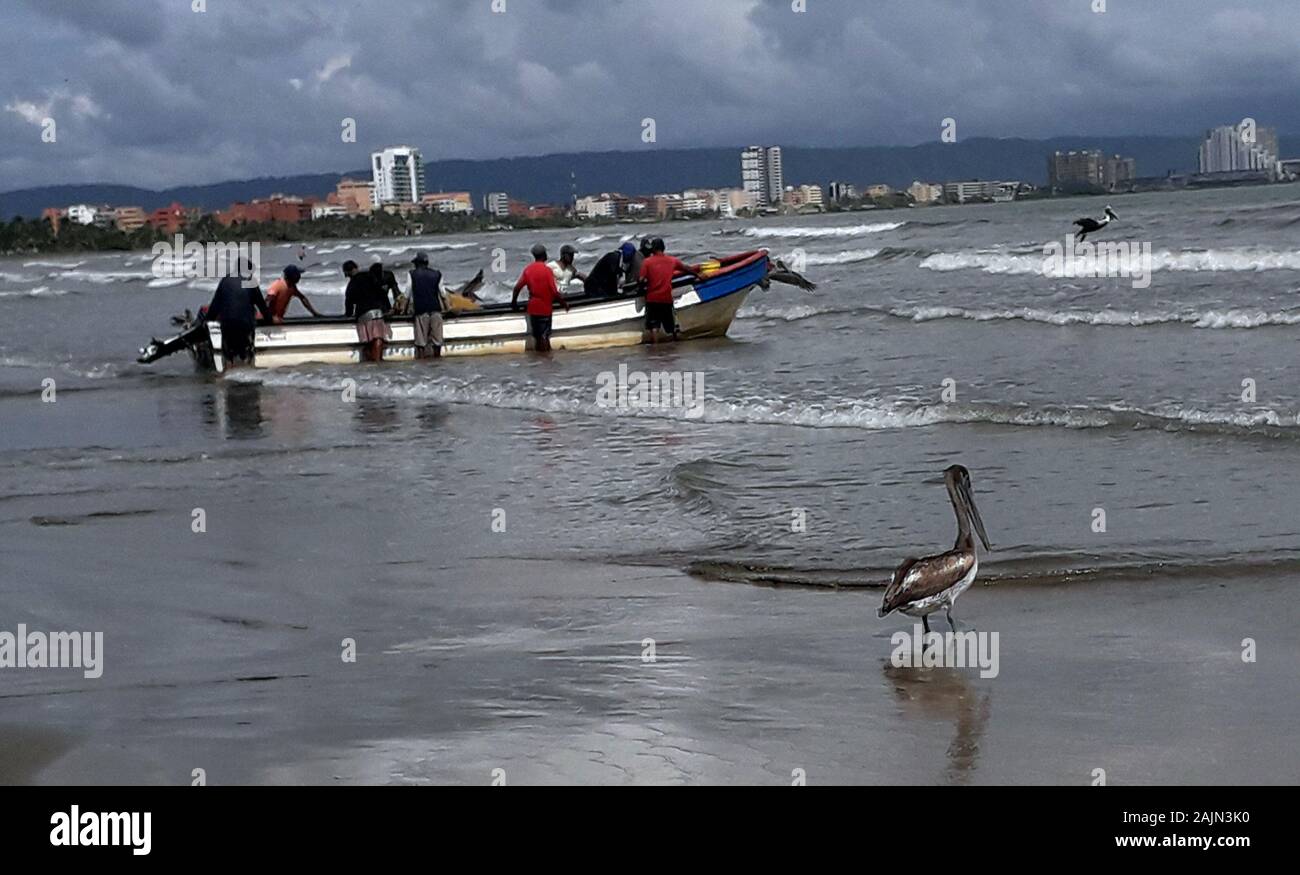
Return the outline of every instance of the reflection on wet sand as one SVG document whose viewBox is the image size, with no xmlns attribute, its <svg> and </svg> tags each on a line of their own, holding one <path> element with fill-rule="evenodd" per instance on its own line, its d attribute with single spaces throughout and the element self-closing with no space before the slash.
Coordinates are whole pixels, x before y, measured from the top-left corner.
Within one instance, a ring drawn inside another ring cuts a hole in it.
<svg viewBox="0 0 1300 875">
<path fill-rule="evenodd" d="M 248 383 L 219 380 L 202 397 L 205 423 L 216 426 L 219 430 L 222 438 L 230 440 L 254 439 L 262 436 L 265 419 L 262 410 L 262 386 L 258 383 Z"/>
<path fill-rule="evenodd" d="M 953 721 L 955 729 L 954 737 L 947 748 L 944 781 L 949 784 L 965 784 L 978 766 L 979 743 L 983 736 L 991 713 L 991 691 L 981 695 L 973 688 L 966 670 L 947 668 L 899 668 L 885 660 L 882 674 L 899 702 L 901 715 L 909 719 Z"/>
<path fill-rule="evenodd" d="M 0 758 L 0 785 L 6 786 L 31 784 L 36 776 L 50 764 L 60 758 L 79 741 L 74 735 L 60 730 L 0 724 L 0 750 L 3 754 Z"/>
<path fill-rule="evenodd" d="M 355 402 L 354 420 L 362 432 L 372 434 L 393 432 L 401 425 L 400 413 L 396 402 L 359 398 Z"/>
</svg>

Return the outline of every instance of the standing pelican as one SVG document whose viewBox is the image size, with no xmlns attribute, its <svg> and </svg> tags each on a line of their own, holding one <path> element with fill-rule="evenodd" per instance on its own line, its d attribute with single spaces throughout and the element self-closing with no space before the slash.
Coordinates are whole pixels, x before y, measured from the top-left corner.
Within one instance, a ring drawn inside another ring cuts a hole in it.
<svg viewBox="0 0 1300 875">
<path fill-rule="evenodd" d="M 1109 205 L 1104 208 L 1104 217 L 1099 220 L 1088 217 L 1081 218 L 1072 223 L 1080 227 L 1075 237 L 1076 242 L 1083 242 L 1088 234 L 1096 232 L 1104 228 L 1113 220 L 1118 220 L 1117 216 Z"/>
<path fill-rule="evenodd" d="M 885 592 L 878 616 L 883 617 L 895 610 L 922 618 L 925 633 L 929 634 L 928 615 L 943 607 L 952 629 L 951 609 L 957 597 L 973 583 L 978 570 L 978 557 L 972 530 L 972 523 L 986 551 L 991 549 L 980 515 L 972 497 L 969 472 L 964 466 L 954 465 L 945 470 L 944 479 L 957 520 L 958 531 L 953 549 L 944 553 L 919 559 L 909 557 L 899 566 Z"/>
</svg>

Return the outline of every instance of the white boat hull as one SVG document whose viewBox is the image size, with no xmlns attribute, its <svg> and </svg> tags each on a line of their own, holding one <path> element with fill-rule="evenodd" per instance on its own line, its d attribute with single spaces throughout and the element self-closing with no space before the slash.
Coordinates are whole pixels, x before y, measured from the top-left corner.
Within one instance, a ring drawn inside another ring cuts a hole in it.
<svg viewBox="0 0 1300 875">
<path fill-rule="evenodd" d="M 362 347 L 353 323 L 262 325 L 255 329 L 254 367 L 275 368 L 311 364 L 349 364 L 362 362 Z M 580 350 L 639 345 L 646 340 L 643 297 L 587 305 L 568 312 L 558 308 L 553 317 L 551 343 L 553 350 Z M 534 347 L 524 312 L 469 319 L 457 315 L 444 320 L 444 356 L 522 353 Z M 677 299 L 675 314 L 682 340 L 724 336 L 750 290 L 746 290 L 703 303 L 693 290 Z M 415 360 L 414 327 L 409 317 L 390 320 L 392 336 L 384 345 L 384 360 L 397 362 Z M 220 324 L 208 323 L 217 371 L 223 370 Z"/>
</svg>

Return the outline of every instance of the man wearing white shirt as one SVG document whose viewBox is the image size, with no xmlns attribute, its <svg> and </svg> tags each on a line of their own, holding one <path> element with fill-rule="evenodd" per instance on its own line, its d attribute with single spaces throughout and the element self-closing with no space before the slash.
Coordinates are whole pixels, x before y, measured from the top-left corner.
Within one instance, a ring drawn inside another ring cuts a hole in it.
<svg viewBox="0 0 1300 875">
<path fill-rule="evenodd" d="M 571 280 L 586 281 L 586 275 L 577 270 L 574 260 L 577 250 L 572 246 L 567 244 L 561 247 L 559 261 L 551 261 L 547 265 L 553 272 L 557 285 L 562 291 Z"/>
</svg>

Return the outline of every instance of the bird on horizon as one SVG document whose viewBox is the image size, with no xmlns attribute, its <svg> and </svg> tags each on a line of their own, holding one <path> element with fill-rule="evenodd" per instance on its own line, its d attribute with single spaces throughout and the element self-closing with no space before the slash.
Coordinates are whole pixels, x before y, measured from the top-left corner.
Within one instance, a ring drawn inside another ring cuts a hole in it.
<svg viewBox="0 0 1300 875">
<path fill-rule="evenodd" d="M 952 550 L 923 558 L 909 557 L 898 567 L 885 591 L 879 613 L 883 617 L 896 610 L 910 616 L 921 618 L 925 632 L 929 634 L 928 615 L 941 609 L 945 610 L 949 626 L 955 631 L 950 611 L 956 599 L 974 582 L 978 569 L 978 557 L 974 533 L 987 551 L 991 550 L 981 517 L 973 499 L 969 471 L 961 465 L 952 465 L 944 471 L 944 480 L 957 521 L 957 536 Z"/>
<path fill-rule="evenodd" d="M 1104 208 L 1104 216 L 1101 220 L 1085 217 L 1076 220 L 1073 224 L 1079 226 L 1080 230 L 1075 234 L 1075 242 L 1083 242 L 1088 234 L 1099 231 L 1107 226 L 1113 220 L 1117 220 L 1118 216 L 1113 211 L 1109 205 Z"/>
</svg>

